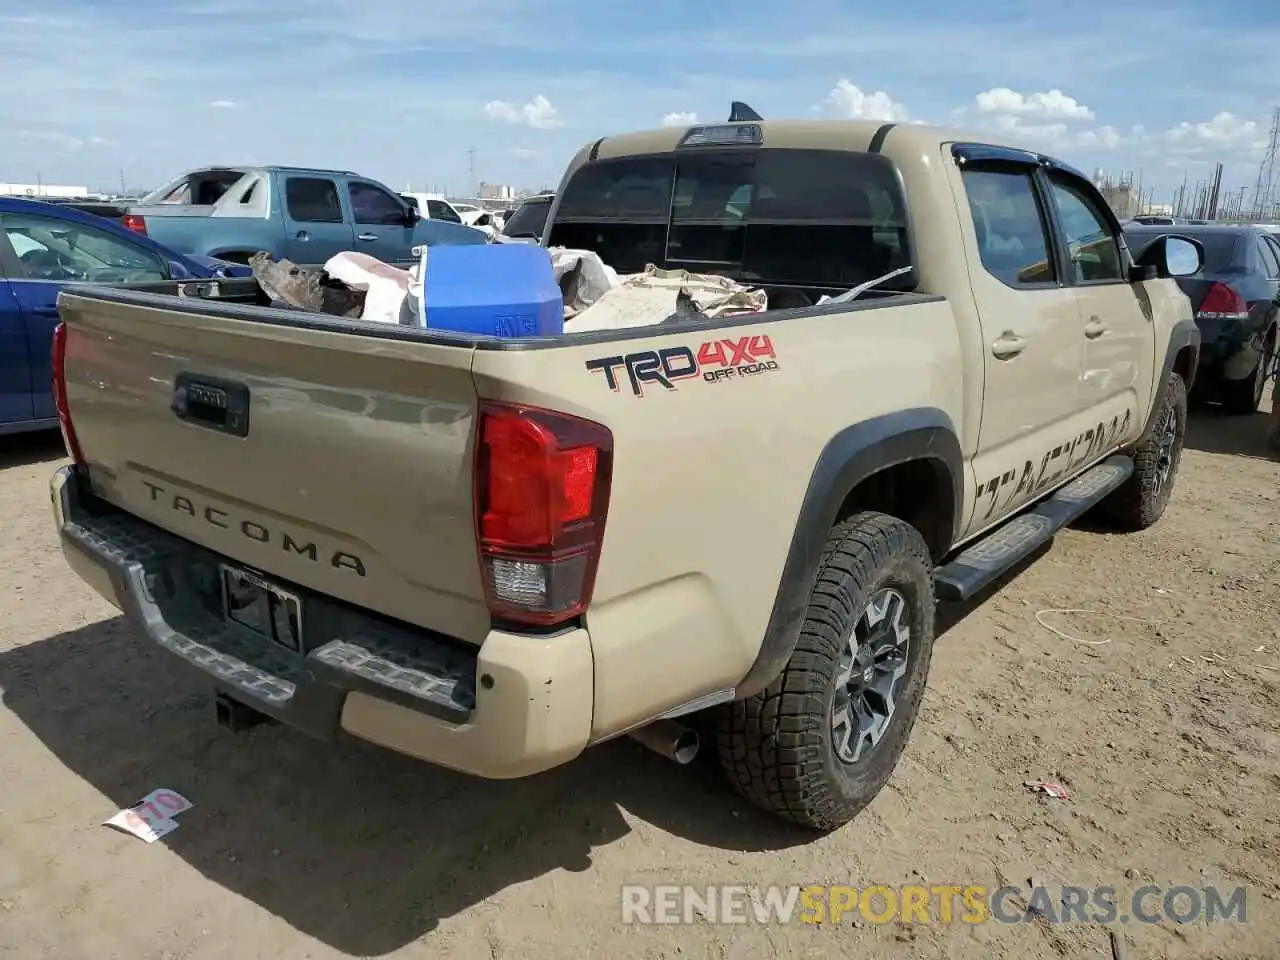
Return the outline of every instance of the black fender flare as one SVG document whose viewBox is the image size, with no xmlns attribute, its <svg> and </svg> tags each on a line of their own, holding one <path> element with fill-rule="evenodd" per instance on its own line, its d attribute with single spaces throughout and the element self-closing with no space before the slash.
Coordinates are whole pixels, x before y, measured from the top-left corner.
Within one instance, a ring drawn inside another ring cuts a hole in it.
<svg viewBox="0 0 1280 960">
<path fill-rule="evenodd" d="M 1158 399 L 1170 374 L 1174 371 L 1176 360 L 1179 354 L 1189 346 L 1192 350 L 1192 359 L 1185 377 L 1187 391 L 1194 385 L 1200 355 L 1201 335 L 1198 327 L 1192 318 L 1184 318 L 1176 323 L 1170 331 L 1160 374 L 1153 384 L 1152 399 L 1143 435 L 1145 435 L 1158 408 Z"/>
<path fill-rule="evenodd" d="M 863 480 L 889 467 L 913 461 L 928 461 L 935 468 L 939 482 L 949 484 L 953 501 L 951 543 L 955 541 L 963 507 L 963 457 L 957 433 L 949 415 L 937 408 L 914 408 L 880 416 L 845 428 L 828 442 L 817 459 L 802 503 L 772 610 L 755 662 L 734 691 L 738 700 L 757 694 L 778 676 L 795 650 L 825 544 L 847 495 Z"/>
</svg>

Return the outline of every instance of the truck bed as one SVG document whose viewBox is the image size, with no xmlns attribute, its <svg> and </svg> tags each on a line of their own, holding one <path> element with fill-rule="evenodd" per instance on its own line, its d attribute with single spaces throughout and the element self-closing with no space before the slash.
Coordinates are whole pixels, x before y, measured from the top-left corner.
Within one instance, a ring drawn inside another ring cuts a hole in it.
<svg viewBox="0 0 1280 960">
<path fill-rule="evenodd" d="M 509 401 L 584 418 L 612 430 L 620 448 L 609 514 L 611 531 L 654 516 L 660 491 L 645 461 L 661 453 L 676 463 L 697 463 L 698 449 L 734 429 L 751 438 L 753 417 L 774 416 L 802 382 L 777 373 L 811 361 L 822 378 L 846 376 L 832 367 L 824 335 L 856 313 L 882 331 L 885 356 L 856 361 L 907 368 L 906 338 L 919 354 L 919 327 L 927 326 L 940 358 L 954 354 L 954 322 L 943 298 L 912 294 L 714 322 L 696 321 L 516 341 L 360 321 L 264 306 L 255 281 L 238 279 L 164 284 L 126 291 L 86 287 L 64 293 L 58 304 L 67 328 L 67 398 L 94 491 L 100 498 L 162 529 L 257 569 L 322 594 L 468 642 L 480 642 L 491 622 L 478 563 L 472 483 L 477 414 L 482 401 Z M 208 408 L 183 417 L 174 412 L 175 394 L 183 386 L 224 392 L 240 420 L 232 426 L 204 422 L 227 414 Z M 606 550 L 595 595 L 627 592 L 637 570 L 611 564 Z M 677 354 L 718 368 L 695 373 L 697 384 L 665 379 L 660 368 Z M 773 441 L 783 455 L 792 443 L 809 464 L 818 453 L 799 435 Z M 749 469 L 757 457 L 749 443 L 721 454 Z M 700 342 L 709 338 L 720 359 L 707 362 Z M 694 556 L 664 561 L 678 577 L 681 563 L 699 562 Z M 798 505 L 806 474 L 802 467 L 794 478 Z M 786 357 L 781 334 L 795 322 Z M 741 358 L 720 340 L 740 340 Z"/>
</svg>

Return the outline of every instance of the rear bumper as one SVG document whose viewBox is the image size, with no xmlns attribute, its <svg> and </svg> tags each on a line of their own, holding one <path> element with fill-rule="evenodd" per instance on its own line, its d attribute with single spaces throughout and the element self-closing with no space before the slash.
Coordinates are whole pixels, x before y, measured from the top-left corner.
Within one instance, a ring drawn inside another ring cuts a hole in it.
<svg viewBox="0 0 1280 960">
<path fill-rule="evenodd" d="M 1264 332 L 1253 320 L 1239 319 L 1226 320 L 1197 318 L 1196 322 L 1201 334 L 1201 345 L 1199 368 L 1206 383 L 1221 380 L 1241 380 L 1252 376 L 1262 353 L 1261 337 Z"/>
<path fill-rule="evenodd" d="M 303 602 L 308 627 L 304 652 L 295 652 L 227 621 L 221 616 L 217 569 L 223 558 L 116 509 L 87 494 L 76 467 L 65 467 L 56 472 L 50 489 L 64 557 L 77 575 L 127 615 L 156 644 L 208 676 L 219 690 L 279 721 L 326 740 L 342 732 L 435 764 L 483 777 L 503 779 L 532 775 L 570 760 L 584 749 L 590 736 L 593 698 L 593 662 L 588 635 L 580 628 L 545 639 L 491 631 L 480 648 L 387 620 L 292 586 Z"/>
</svg>

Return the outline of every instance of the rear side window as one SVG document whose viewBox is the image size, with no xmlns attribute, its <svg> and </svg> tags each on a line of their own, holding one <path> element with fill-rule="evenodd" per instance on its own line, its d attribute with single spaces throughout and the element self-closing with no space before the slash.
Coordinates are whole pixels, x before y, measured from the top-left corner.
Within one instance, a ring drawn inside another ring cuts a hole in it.
<svg viewBox="0 0 1280 960">
<path fill-rule="evenodd" d="M 1265 237 L 1258 237 L 1257 241 L 1263 272 L 1270 279 L 1280 279 L 1280 260 L 1273 245 Z"/>
<path fill-rule="evenodd" d="M 461 219 L 457 214 L 452 207 L 442 201 L 433 199 L 426 200 L 428 215 L 430 219 L 442 220 L 457 223 L 461 223 Z"/>
<path fill-rule="evenodd" d="M 285 184 L 286 204 L 290 218 L 297 222 L 328 222 L 339 223 L 343 221 L 342 209 L 336 184 L 332 180 L 321 178 L 290 177 Z"/>
<path fill-rule="evenodd" d="M 1007 285 L 1015 287 L 1054 286 L 1057 282 L 1056 268 L 1051 256 L 1045 217 L 1029 171 L 1017 169 L 983 169 L 970 166 L 965 168 L 962 175 L 976 234 L 981 262 L 987 271 Z"/>
<path fill-rule="evenodd" d="M 513 237 L 527 237 L 540 238 L 544 229 L 551 205 L 550 201 L 531 201 L 523 204 L 504 221 L 503 235 Z"/>
<path fill-rule="evenodd" d="M 845 289 L 911 263 L 906 206 L 894 166 L 882 156 L 846 151 L 763 149 L 756 148 L 601 161 L 583 166 L 565 187 L 549 243 L 592 248 L 620 272 L 634 272 L 651 263 L 716 273 L 764 284 Z M 888 282 L 885 288 L 908 289 L 915 281 L 910 275 Z"/>
</svg>

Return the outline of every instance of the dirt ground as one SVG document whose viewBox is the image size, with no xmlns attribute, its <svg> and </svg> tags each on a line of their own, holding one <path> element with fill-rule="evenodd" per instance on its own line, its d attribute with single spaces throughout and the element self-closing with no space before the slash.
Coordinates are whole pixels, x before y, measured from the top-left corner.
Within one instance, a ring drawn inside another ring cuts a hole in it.
<svg viewBox="0 0 1280 960">
<path fill-rule="evenodd" d="M 0 691 L 0 955 L 36 960 L 384 957 L 585 958 L 947 957 L 962 958 L 1111 957 L 1107 931 L 1098 926 L 899 925 L 641 926 L 621 923 L 621 884 L 983 883 L 1111 884 L 1124 893 L 1144 884 L 1247 887 L 1247 924 L 1127 925 L 1122 932 L 1128 958 L 1280 957 L 1280 464 L 1264 453 L 1264 417 L 1230 419 L 1204 411 L 1195 416 L 1173 504 L 1160 524 L 1138 536 L 1075 528 L 982 603 L 945 614 L 921 721 L 891 786 L 850 827 L 818 840 L 759 815 L 727 791 L 710 760 L 679 769 L 626 740 L 600 748 L 562 770 L 518 783 L 477 782 L 363 746 L 328 746 L 275 726 L 237 737 L 214 727 L 210 697 L 202 683 L 149 647 L 67 570 L 55 545 L 45 485 L 61 449 L 49 438 L 0 445 Z M 99 824 L 156 786 L 175 788 L 194 802 L 177 832 L 151 846 Z M 1057 777 L 1070 785 L 1069 801 L 1038 800 L 1023 781 Z M 1061 638 L 1037 620 L 1037 612 L 1063 607 L 1097 612 L 1042 614 L 1038 619 L 1093 645 Z"/>
</svg>

